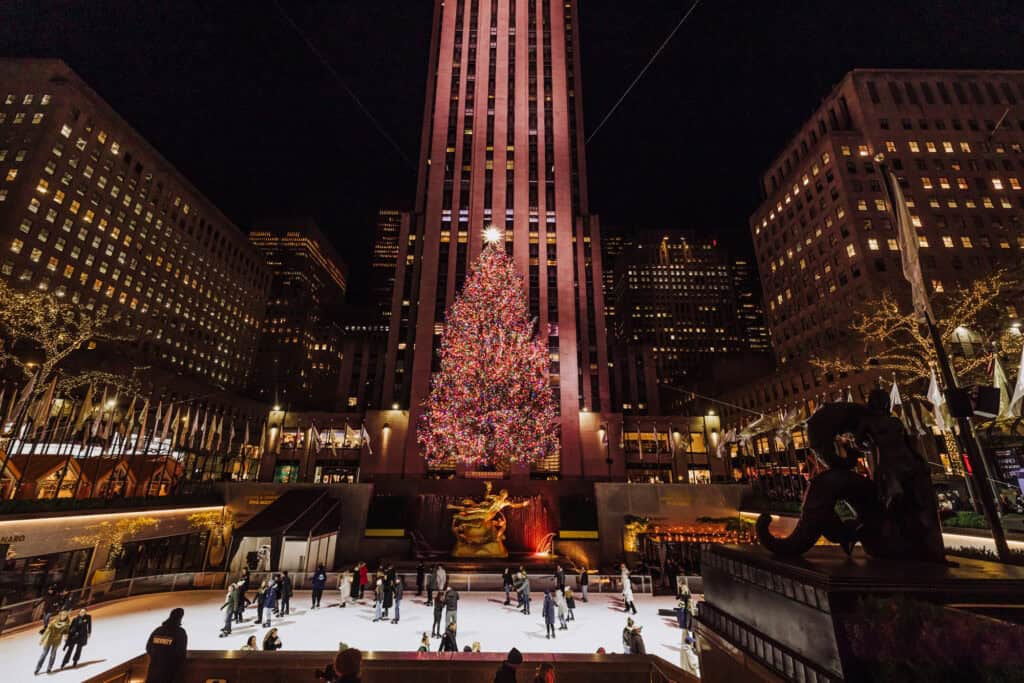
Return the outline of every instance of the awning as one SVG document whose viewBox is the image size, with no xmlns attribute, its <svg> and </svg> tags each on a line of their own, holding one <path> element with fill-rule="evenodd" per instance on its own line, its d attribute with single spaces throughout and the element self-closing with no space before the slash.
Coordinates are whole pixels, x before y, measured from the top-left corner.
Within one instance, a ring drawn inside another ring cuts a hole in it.
<svg viewBox="0 0 1024 683">
<path fill-rule="evenodd" d="M 277 537 L 293 539 L 304 539 L 338 532 L 340 527 L 341 517 L 341 500 L 333 497 L 324 489 L 302 489 L 288 491 L 236 530 L 234 535 L 238 538 L 249 537 Z"/>
</svg>

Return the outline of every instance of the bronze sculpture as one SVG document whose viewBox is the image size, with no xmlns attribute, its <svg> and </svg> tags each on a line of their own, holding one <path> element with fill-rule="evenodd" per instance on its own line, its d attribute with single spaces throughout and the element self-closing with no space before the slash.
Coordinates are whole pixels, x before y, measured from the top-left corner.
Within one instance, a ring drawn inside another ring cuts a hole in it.
<svg viewBox="0 0 1024 683">
<path fill-rule="evenodd" d="M 485 482 L 485 495 L 479 502 L 465 497 L 460 505 L 448 505 L 447 508 L 458 511 L 453 515 L 451 527 L 456 540 L 452 553 L 452 557 L 467 558 L 492 557 L 497 558 L 508 557 L 508 551 L 504 544 L 507 521 L 503 513 L 506 508 L 523 508 L 529 506 L 529 500 L 517 503 L 511 501 L 507 490 L 503 489 L 497 494 L 492 494 L 492 482 Z"/>
<path fill-rule="evenodd" d="M 868 405 L 849 403 L 824 404 L 807 420 L 807 434 L 810 448 L 821 471 L 810 479 L 797 526 L 789 536 L 780 539 L 770 533 L 771 515 L 761 514 L 755 526 L 760 543 L 772 553 L 789 556 L 802 555 L 822 537 L 841 545 L 848 555 L 859 541 L 870 556 L 878 557 L 939 562 L 945 561 L 936 497 L 931 484 L 927 461 L 913 449 L 899 420 L 890 415 L 887 393 L 877 390 L 872 392 Z M 834 508 L 841 500 L 854 512 L 853 519 L 842 520 Z M 871 477 L 855 471 L 861 455 L 866 458 Z"/>
</svg>

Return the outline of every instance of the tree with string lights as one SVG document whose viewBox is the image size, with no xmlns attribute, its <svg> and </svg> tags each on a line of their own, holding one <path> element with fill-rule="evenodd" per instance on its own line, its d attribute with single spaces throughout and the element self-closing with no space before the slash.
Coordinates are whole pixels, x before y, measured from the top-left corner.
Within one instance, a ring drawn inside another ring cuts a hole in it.
<svg viewBox="0 0 1024 683">
<path fill-rule="evenodd" d="M 556 405 L 548 378 L 549 356 L 546 344 L 535 336 L 535 322 L 530 319 L 523 279 L 502 247 L 502 233 L 493 227 L 485 231 L 486 245 L 474 265 L 463 289 L 448 311 L 440 349 L 440 370 L 432 377 L 432 384 L 418 428 L 418 439 L 428 463 L 435 466 L 453 462 L 471 466 L 494 466 L 497 470 L 534 463 L 559 449 Z"/>
<path fill-rule="evenodd" d="M 955 373 L 966 382 L 986 380 L 986 371 L 993 351 L 1011 359 L 1020 353 L 1022 336 L 1011 324 L 1024 291 L 1022 273 L 999 270 L 981 277 L 966 285 L 957 285 L 948 292 L 931 297 L 937 315 L 936 325 L 942 338 L 951 344 L 968 334 L 975 349 L 973 354 L 951 353 Z M 850 327 L 863 346 L 863 360 L 842 356 L 816 357 L 809 362 L 820 371 L 837 374 L 874 370 L 886 377 L 894 374 L 901 383 L 922 388 L 929 377 L 936 359 L 935 350 L 928 332 L 921 324 L 913 310 L 904 307 L 893 293 L 886 291 L 879 298 L 865 302 L 854 315 Z"/>
</svg>

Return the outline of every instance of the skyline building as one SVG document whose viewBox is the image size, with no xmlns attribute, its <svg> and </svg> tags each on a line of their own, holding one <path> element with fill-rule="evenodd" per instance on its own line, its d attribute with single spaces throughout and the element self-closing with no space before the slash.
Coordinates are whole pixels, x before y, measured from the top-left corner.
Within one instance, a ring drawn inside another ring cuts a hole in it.
<svg viewBox="0 0 1024 683">
<path fill-rule="evenodd" d="M 886 290 L 896 293 L 909 306 L 909 288 L 902 275 L 896 236 L 875 155 L 881 153 L 903 189 L 918 234 L 921 266 L 929 295 L 941 294 L 1001 268 L 1018 268 L 1024 255 L 1024 117 L 1017 110 L 1024 99 L 1024 71 L 918 70 L 856 69 L 839 82 L 764 173 L 762 183 L 765 200 L 749 219 L 778 371 L 728 396 L 732 402 L 759 412 L 851 394 L 856 400 L 865 397 L 877 379 L 877 373 L 865 372 L 843 377 L 826 376 L 808 364 L 813 357 L 842 354 L 863 361 L 863 347 L 850 331 L 850 321 L 864 302 L 876 299 Z M 1011 307 L 1007 322 L 1019 321 L 1019 307 Z"/>
<path fill-rule="evenodd" d="M 715 365 L 731 359 L 766 354 L 770 348 L 748 259 L 733 254 L 715 238 L 699 237 L 689 231 L 670 231 L 643 231 L 624 238 L 614 264 L 609 264 L 613 286 L 607 309 L 614 311 L 609 320 L 613 362 L 612 375 L 616 410 L 635 415 L 685 414 L 686 402 L 680 399 L 684 391 L 693 391 L 708 380 Z"/>
<path fill-rule="evenodd" d="M 341 340 L 340 315 L 347 289 L 347 266 L 312 220 L 304 219 L 261 221 L 249 234 L 250 241 L 262 256 L 273 275 L 252 383 L 253 394 L 261 400 L 295 409 L 333 409 L 338 402 L 339 376 L 341 369 Z"/>
<path fill-rule="evenodd" d="M 390 318 L 395 280 L 396 263 L 398 256 L 398 241 L 401 228 L 401 212 L 394 209 L 379 209 L 375 219 L 370 275 L 372 298 L 384 323 Z"/>
<path fill-rule="evenodd" d="M 439 362 L 438 349 L 446 313 L 483 245 L 483 229 L 491 224 L 503 231 L 504 245 L 527 283 L 530 311 L 536 317 L 538 334 L 547 341 L 551 356 L 550 376 L 560 411 L 561 451 L 543 467 L 569 477 L 581 476 L 585 469 L 581 444 L 581 413 L 610 411 L 599 224 L 588 208 L 580 78 L 577 2 L 544 0 L 435 0 L 435 4 L 415 208 L 402 220 L 385 373 L 384 402 L 410 409 L 409 425 L 415 425 Z M 413 427 L 407 433 L 403 473 L 424 472 Z"/>
<path fill-rule="evenodd" d="M 117 330 L 130 338 L 130 362 L 149 363 L 230 391 L 244 387 L 252 369 L 270 276 L 258 253 L 250 246 L 244 234 L 62 61 L 52 59 L 0 59 L 0 236 L 3 240 L 0 275 L 14 287 L 51 291 L 88 310 L 119 317 Z M 120 356 L 97 360 L 125 362 Z"/>
</svg>

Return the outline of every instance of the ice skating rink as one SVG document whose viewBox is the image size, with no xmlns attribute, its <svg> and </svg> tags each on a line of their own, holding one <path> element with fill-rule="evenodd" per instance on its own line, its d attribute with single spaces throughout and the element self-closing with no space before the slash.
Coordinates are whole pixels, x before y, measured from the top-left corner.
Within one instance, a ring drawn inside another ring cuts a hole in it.
<svg viewBox="0 0 1024 683">
<path fill-rule="evenodd" d="M 267 630 L 255 624 L 255 608 L 246 609 L 245 623 L 234 625 L 231 637 L 218 638 L 225 617 L 219 609 L 224 597 L 223 591 L 191 591 L 130 598 L 92 609 L 94 630 L 77 668 L 56 672 L 65 651 L 59 651 L 53 674 L 32 675 L 41 650 L 37 628 L 25 629 L 0 636 L 0 660 L 5 664 L 0 679 L 6 683 L 39 680 L 67 682 L 81 681 L 142 653 L 149 634 L 175 606 L 185 608 L 183 625 L 189 636 L 189 649 L 239 649 L 252 634 L 260 641 Z M 504 595 L 493 593 L 461 593 L 458 614 L 458 643 L 460 648 L 479 640 L 483 652 L 506 652 L 514 646 L 525 652 L 593 653 L 601 646 L 609 652 L 622 652 L 621 634 L 626 618 L 617 595 L 592 595 L 588 604 L 577 599 L 576 620 L 552 640 L 546 639 L 541 609 L 543 593 L 532 593 L 531 616 L 521 615 L 513 606 L 503 607 Z M 432 609 L 410 591 L 402 602 L 400 623 L 374 622 L 371 601 L 339 608 L 338 591 L 327 590 L 319 610 L 309 609 L 309 592 L 298 591 L 293 598 L 291 615 L 274 620 L 285 650 L 336 650 L 340 641 L 364 650 L 391 651 L 416 651 L 422 633 L 431 631 Z M 658 616 L 658 608 L 675 608 L 673 598 L 636 594 L 636 622 L 642 626 L 647 652 L 679 665 L 681 633 L 673 618 Z M 439 638 L 430 640 L 433 651 L 439 646 Z"/>
</svg>

